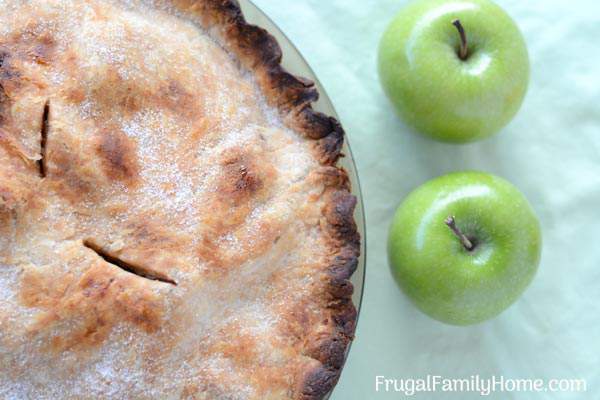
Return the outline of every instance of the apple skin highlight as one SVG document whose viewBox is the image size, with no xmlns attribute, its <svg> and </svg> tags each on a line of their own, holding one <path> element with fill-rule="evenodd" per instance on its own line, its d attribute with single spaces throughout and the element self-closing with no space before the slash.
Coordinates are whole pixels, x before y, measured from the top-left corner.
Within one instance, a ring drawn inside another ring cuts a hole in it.
<svg viewBox="0 0 600 400">
<path fill-rule="evenodd" d="M 471 142 L 485 138 L 497 132 L 509 122 L 519 110 L 527 90 L 530 66 L 527 49 L 522 35 L 515 23 L 500 7 L 487 0 L 417 0 L 407 6 L 398 13 L 385 32 L 380 42 L 378 60 L 379 77 L 385 92 L 404 121 L 421 133 L 440 141 L 458 143 Z M 461 37 L 455 23 L 457 19 L 465 32 L 467 47 L 466 59 L 461 59 Z"/>
<path fill-rule="evenodd" d="M 388 256 L 392 274 L 401 289 L 421 311 L 435 319 L 452 325 L 468 325 L 482 322 L 499 314 L 518 299 L 532 280 L 537 270 L 540 259 L 542 242 L 540 224 L 532 208 L 522 193 L 506 180 L 489 174 L 477 172 L 458 172 L 439 177 L 424 184 L 408 195 L 398 208 L 393 219 L 388 239 Z M 468 250 L 449 226 L 449 217 L 454 219 L 457 227 L 474 245 Z"/>
</svg>

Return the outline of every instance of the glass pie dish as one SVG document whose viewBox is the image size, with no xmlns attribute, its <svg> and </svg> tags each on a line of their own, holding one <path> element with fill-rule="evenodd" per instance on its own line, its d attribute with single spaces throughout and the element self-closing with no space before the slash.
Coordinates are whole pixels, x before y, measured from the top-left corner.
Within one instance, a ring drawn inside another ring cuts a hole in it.
<svg viewBox="0 0 600 400">
<path fill-rule="evenodd" d="M 324 399 L 338 380 L 355 329 L 356 312 L 350 278 L 358 266 L 360 243 L 350 179 L 337 165 L 343 151 L 343 131 L 335 119 L 311 108 L 319 90 L 309 82 L 292 76 L 280 66 L 281 52 L 271 34 L 243 20 L 238 0 L 166 1 L 36 0 L 22 4 L 15 0 L 8 7 L 16 11 L 5 15 L 0 43 L 0 398 L 32 398 L 42 400 L 89 398 Z M 292 71 L 312 77 L 304 63 Z M 280 37 L 290 61 L 290 46 Z M 333 115 L 322 100 L 319 109 Z"/>
</svg>

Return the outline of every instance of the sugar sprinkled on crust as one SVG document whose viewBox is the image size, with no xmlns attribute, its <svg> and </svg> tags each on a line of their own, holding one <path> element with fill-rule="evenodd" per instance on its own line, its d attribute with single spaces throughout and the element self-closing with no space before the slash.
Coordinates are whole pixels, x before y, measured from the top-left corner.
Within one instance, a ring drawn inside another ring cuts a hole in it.
<svg viewBox="0 0 600 400">
<path fill-rule="evenodd" d="M 344 172 L 334 167 L 343 134 L 337 123 L 306 108 L 315 97 L 310 86 L 278 70 L 277 49 L 255 31 L 235 40 L 222 34 L 250 28 L 240 19 L 236 3 L 227 1 L 39 1 L 23 4 L 9 0 L 0 19 L 0 46 L 3 58 L 0 161 L 11 174 L 0 173 L 0 398 L 73 398 L 313 399 L 322 397 L 339 375 L 341 356 L 353 332 L 354 315 L 347 282 L 356 258 L 357 239 L 351 216 L 353 204 Z M 247 66 L 252 56 L 237 45 L 250 37 L 268 47 L 269 73 L 266 77 L 260 61 L 252 73 Z M 46 147 L 42 149 L 39 134 L 44 103 L 50 106 Z M 21 150 L 35 155 L 44 168 L 22 158 Z M 283 103 L 275 87 L 285 90 L 292 105 Z M 270 85 L 273 75 L 287 82 Z M 199 25 L 208 26 L 210 36 Z"/>
</svg>

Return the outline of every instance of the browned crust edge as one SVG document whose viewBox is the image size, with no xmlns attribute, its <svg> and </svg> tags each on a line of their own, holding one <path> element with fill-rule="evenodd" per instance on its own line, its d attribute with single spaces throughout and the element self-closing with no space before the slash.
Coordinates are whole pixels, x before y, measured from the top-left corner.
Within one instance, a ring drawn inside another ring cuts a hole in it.
<svg viewBox="0 0 600 400">
<path fill-rule="evenodd" d="M 281 65 L 282 51 L 275 38 L 264 29 L 246 22 L 239 4 L 236 0 L 172 0 L 178 7 L 199 16 L 210 33 L 219 37 L 227 50 L 238 56 L 243 68 L 254 71 L 259 85 L 270 103 L 279 109 L 285 123 L 291 128 L 314 140 L 317 157 L 323 166 L 326 185 L 326 198 L 321 227 L 327 236 L 332 258 L 327 266 L 326 283 L 328 293 L 329 323 L 321 332 L 315 333 L 308 339 L 305 354 L 319 362 L 318 366 L 300 372 L 293 397 L 299 400 L 322 400 L 332 389 L 339 379 L 348 347 L 354 336 L 357 314 L 351 299 L 353 286 L 349 279 L 357 267 L 360 250 L 360 238 L 354 218 L 356 199 L 350 192 L 350 185 L 346 171 L 337 166 L 344 139 L 344 130 L 336 119 L 314 110 L 312 104 L 320 97 L 313 82 L 290 74 Z"/>
</svg>

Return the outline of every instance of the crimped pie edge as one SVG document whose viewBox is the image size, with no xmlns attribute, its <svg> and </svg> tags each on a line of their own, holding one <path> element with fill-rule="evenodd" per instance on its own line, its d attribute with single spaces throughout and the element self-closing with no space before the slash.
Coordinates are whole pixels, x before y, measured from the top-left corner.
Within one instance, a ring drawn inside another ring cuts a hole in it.
<svg viewBox="0 0 600 400">
<path fill-rule="evenodd" d="M 328 173 L 324 177 L 327 188 L 321 226 L 328 236 L 327 245 L 333 255 L 328 265 L 323 266 L 327 273 L 329 296 L 328 302 L 332 320 L 327 333 L 319 332 L 319 336 L 308 340 L 306 355 L 320 361 L 320 366 L 302 372 L 303 379 L 297 385 L 294 397 L 300 400 L 315 400 L 324 398 L 336 384 L 340 376 L 348 346 L 353 338 L 356 325 L 357 313 L 352 301 L 353 286 L 349 279 L 357 267 L 360 250 L 360 238 L 354 218 L 354 211 L 357 200 L 351 193 L 350 183 L 346 171 L 336 165 L 342 154 L 344 131 L 337 119 L 314 110 L 312 105 L 318 98 L 319 94 L 313 82 L 290 74 L 282 65 L 282 51 L 275 38 L 264 29 L 248 23 L 245 19 L 240 6 L 236 0 L 175 0 L 174 4 L 183 11 L 198 15 L 207 31 L 221 39 L 220 43 L 230 52 L 237 56 L 245 69 L 253 71 L 258 84 L 270 105 L 278 109 L 284 121 L 289 127 L 315 141 L 316 155 Z"/>
</svg>

